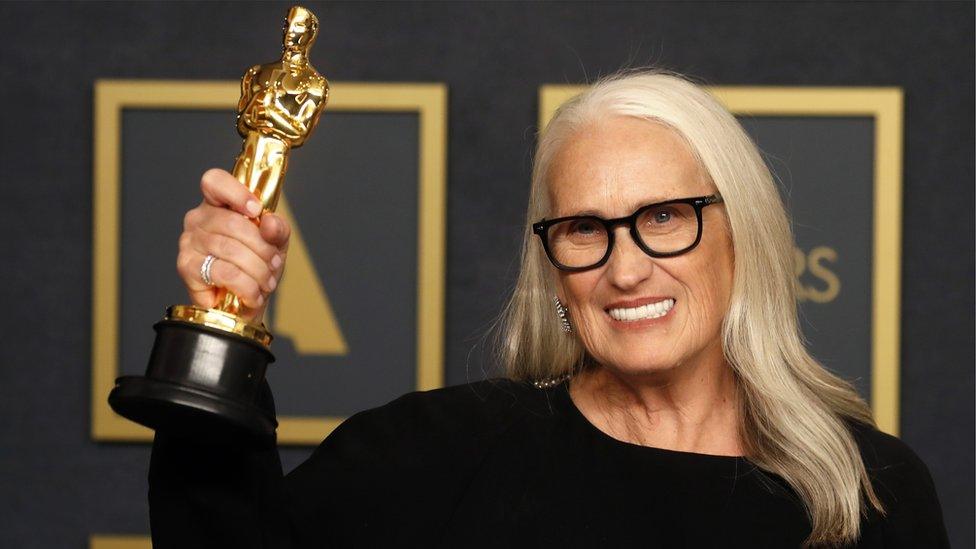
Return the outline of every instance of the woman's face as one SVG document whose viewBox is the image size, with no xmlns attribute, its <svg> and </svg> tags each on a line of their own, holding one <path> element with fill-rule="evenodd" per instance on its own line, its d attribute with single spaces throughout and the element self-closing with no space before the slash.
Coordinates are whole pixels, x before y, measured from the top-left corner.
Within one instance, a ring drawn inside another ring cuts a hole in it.
<svg viewBox="0 0 976 549">
<path fill-rule="evenodd" d="M 733 252 L 722 205 L 713 205 L 702 209 L 703 229 L 700 244 L 685 254 L 669 258 L 652 258 L 636 246 L 625 224 L 614 227 L 614 248 L 608 261 L 600 267 L 576 273 L 558 272 L 559 297 L 569 309 L 572 326 L 588 352 L 599 364 L 626 375 L 654 374 L 694 361 L 722 360 L 721 329 L 732 286 Z M 628 216 L 641 206 L 670 199 L 710 195 L 716 191 L 682 139 L 673 131 L 659 124 L 628 117 L 618 117 L 582 128 L 561 147 L 549 171 L 549 188 L 553 209 L 551 217 L 590 214 L 607 219 Z M 626 320 L 636 315 L 642 319 Z"/>
</svg>

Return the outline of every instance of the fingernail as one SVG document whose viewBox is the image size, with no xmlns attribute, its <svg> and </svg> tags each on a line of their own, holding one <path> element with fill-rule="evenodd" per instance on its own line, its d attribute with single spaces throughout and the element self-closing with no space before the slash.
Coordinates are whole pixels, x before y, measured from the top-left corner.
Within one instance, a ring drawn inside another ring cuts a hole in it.
<svg viewBox="0 0 976 549">
<path fill-rule="evenodd" d="M 246 205 L 246 209 L 252 217 L 257 217 L 261 213 L 262 209 L 260 203 L 254 200 L 249 200 Z"/>
<path fill-rule="evenodd" d="M 272 268 L 276 270 L 277 269 L 281 266 L 282 262 L 281 256 L 277 254 L 272 258 L 271 262 Z"/>
<path fill-rule="evenodd" d="M 264 303 L 264 297 L 263 295 L 259 295 L 259 296 L 256 303 L 258 308 L 259 307 Z"/>
<path fill-rule="evenodd" d="M 268 286 L 272 292 L 273 292 L 277 285 L 277 281 L 275 277 L 271 276 L 268 281 Z"/>
</svg>

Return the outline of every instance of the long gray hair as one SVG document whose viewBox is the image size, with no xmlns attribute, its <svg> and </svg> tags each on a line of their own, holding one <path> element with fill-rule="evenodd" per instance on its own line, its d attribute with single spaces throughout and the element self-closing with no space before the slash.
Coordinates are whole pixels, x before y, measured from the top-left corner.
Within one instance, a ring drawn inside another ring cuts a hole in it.
<svg viewBox="0 0 976 549">
<path fill-rule="evenodd" d="M 847 423 L 848 419 L 874 425 L 870 409 L 847 382 L 826 370 L 806 350 L 797 319 L 796 279 L 793 269 L 793 235 L 777 188 L 755 145 L 734 117 L 705 90 L 677 74 L 645 70 L 606 77 L 561 107 L 541 134 L 535 157 L 519 278 L 501 319 L 499 348 L 502 361 L 510 378 L 536 380 L 569 374 L 583 365 L 587 353 L 577 338 L 563 334 L 553 309 L 554 273 L 529 224 L 550 214 L 547 172 L 559 148 L 586 124 L 620 115 L 661 123 L 681 135 L 724 199 L 735 257 L 732 296 L 722 327 L 724 355 L 735 373 L 742 408 L 740 430 L 751 463 L 786 480 L 803 500 L 813 528 L 807 544 L 840 544 L 855 541 L 859 535 L 861 514 L 868 504 L 883 513 Z"/>
</svg>

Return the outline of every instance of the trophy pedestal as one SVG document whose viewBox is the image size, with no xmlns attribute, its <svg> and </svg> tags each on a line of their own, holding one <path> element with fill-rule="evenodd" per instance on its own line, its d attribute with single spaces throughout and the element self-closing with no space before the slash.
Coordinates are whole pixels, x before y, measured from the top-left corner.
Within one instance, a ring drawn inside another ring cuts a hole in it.
<svg viewBox="0 0 976 549">
<path fill-rule="evenodd" d="M 145 376 L 119 376 L 109 398 L 109 404 L 120 415 L 148 427 L 181 434 L 223 437 L 236 432 L 263 438 L 273 436 L 277 423 L 273 415 L 259 407 L 256 402 L 268 364 L 275 359 L 264 345 L 252 339 L 234 333 L 189 321 L 168 318 L 155 324 L 156 337 Z"/>
</svg>

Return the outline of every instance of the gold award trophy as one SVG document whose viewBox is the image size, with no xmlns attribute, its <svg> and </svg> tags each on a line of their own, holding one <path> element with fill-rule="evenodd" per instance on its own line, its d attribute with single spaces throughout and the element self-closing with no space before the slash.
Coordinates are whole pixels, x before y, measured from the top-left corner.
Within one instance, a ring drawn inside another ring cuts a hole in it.
<svg viewBox="0 0 976 549">
<path fill-rule="evenodd" d="M 165 428 L 183 432 L 216 433 L 236 427 L 257 436 L 272 436 L 277 425 L 273 416 L 254 403 L 264 379 L 267 365 L 275 359 L 268 349 L 272 336 L 264 326 L 249 323 L 238 315 L 242 306 L 236 295 L 220 288 L 216 306 L 210 309 L 187 305 L 178 305 L 168 308 L 165 318 L 154 326 L 157 333 L 145 376 L 125 376 L 118 378 L 109 398 L 110 406 L 122 416 L 152 428 Z M 285 24 L 282 56 L 279 61 L 251 67 L 242 78 L 237 127 L 244 141 L 232 173 L 262 202 L 265 211 L 275 211 L 286 171 L 289 150 L 302 145 L 312 132 L 328 99 L 328 82 L 309 63 L 309 51 L 316 38 L 319 23 L 314 13 L 296 5 L 289 10 Z"/>
</svg>

